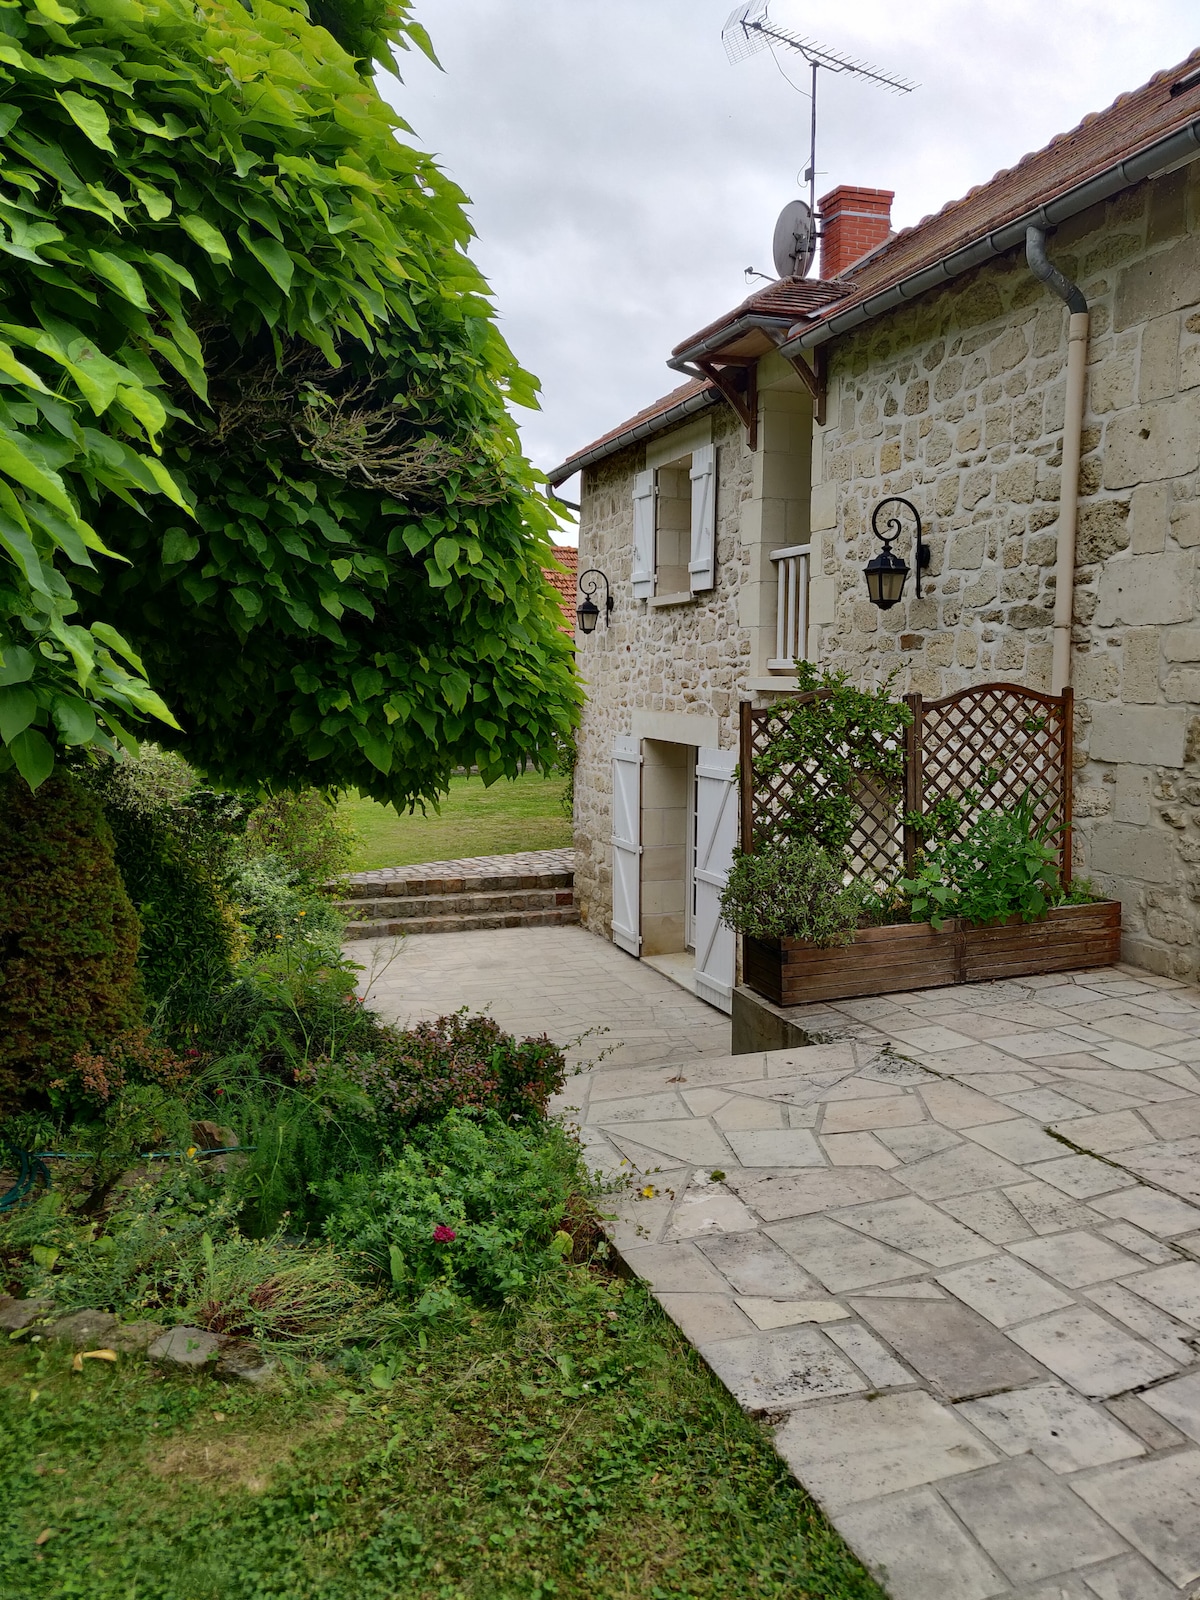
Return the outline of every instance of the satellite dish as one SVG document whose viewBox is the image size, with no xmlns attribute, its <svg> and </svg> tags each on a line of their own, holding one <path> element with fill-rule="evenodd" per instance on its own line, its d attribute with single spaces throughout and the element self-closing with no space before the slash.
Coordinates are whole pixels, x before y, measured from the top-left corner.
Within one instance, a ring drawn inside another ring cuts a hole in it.
<svg viewBox="0 0 1200 1600">
<path fill-rule="evenodd" d="M 775 227 L 773 239 L 773 258 L 776 271 L 781 279 L 799 279 L 806 275 L 814 259 L 816 248 L 816 232 L 812 210 L 804 200 L 796 199 L 789 202 L 781 212 Z"/>
</svg>

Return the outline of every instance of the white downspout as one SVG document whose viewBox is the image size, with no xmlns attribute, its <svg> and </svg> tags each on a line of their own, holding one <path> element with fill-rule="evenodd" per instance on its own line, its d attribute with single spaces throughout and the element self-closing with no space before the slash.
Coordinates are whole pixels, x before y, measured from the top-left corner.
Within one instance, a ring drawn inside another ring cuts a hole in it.
<svg viewBox="0 0 1200 1600">
<path fill-rule="evenodd" d="M 1071 643 L 1078 504 L 1078 488 L 1090 319 L 1087 303 L 1082 291 L 1051 264 L 1045 253 L 1045 231 L 1029 226 L 1026 237 L 1027 260 L 1031 271 L 1066 303 L 1070 312 L 1068 337 L 1060 499 L 1055 570 L 1055 600 L 1053 625 L 1052 692 L 1059 695 L 1071 679 Z"/>
</svg>

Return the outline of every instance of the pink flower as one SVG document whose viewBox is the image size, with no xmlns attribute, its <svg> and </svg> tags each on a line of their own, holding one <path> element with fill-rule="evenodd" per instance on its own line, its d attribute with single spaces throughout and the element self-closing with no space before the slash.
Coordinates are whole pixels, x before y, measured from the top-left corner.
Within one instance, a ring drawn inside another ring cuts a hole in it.
<svg viewBox="0 0 1200 1600">
<path fill-rule="evenodd" d="M 448 1243 L 454 1241 L 456 1237 L 455 1231 L 447 1226 L 442 1224 L 437 1224 L 433 1231 L 433 1238 L 435 1242 L 442 1243 Z"/>
</svg>

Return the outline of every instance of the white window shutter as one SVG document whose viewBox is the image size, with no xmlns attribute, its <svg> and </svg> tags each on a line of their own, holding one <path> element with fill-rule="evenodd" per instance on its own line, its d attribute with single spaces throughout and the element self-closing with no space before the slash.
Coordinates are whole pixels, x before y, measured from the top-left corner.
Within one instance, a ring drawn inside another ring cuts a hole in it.
<svg viewBox="0 0 1200 1600">
<path fill-rule="evenodd" d="M 708 444 L 693 451 L 691 469 L 691 559 L 689 565 L 691 592 L 698 592 L 713 588 L 715 583 L 716 543 L 716 445 Z"/>
<path fill-rule="evenodd" d="M 629 953 L 640 956 L 640 888 L 642 848 L 640 837 L 641 809 L 641 741 L 635 738 L 621 735 L 614 740 L 612 770 L 612 933 L 614 942 Z"/>
<path fill-rule="evenodd" d="M 698 749 L 696 767 L 696 838 L 694 938 L 696 991 L 699 997 L 727 1013 L 732 1010 L 732 994 L 735 982 L 736 942 L 733 930 L 719 918 L 719 898 L 726 881 L 738 835 L 739 807 L 735 775 L 737 753 L 715 749 Z"/>
<path fill-rule="evenodd" d="M 635 476 L 633 493 L 634 515 L 634 537 L 632 583 L 632 594 L 635 599 L 649 599 L 655 592 L 655 472 L 643 471 Z"/>
</svg>

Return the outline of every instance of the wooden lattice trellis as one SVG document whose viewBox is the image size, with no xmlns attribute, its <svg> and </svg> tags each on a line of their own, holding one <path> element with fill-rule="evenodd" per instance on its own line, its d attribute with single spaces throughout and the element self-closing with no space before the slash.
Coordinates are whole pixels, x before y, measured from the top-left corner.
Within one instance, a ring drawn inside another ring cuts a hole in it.
<svg viewBox="0 0 1200 1600">
<path fill-rule="evenodd" d="M 1052 696 L 1011 683 L 990 683 L 969 688 L 931 702 L 916 694 L 903 697 L 913 716 L 904 738 L 903 780 L 891 794 L 865 782 L 857 792 L 858 815 L 846 854 L 854 877 L 876 884 L 893 881 L 902 865 L 911 869 L 919 843 L 918 833 L 903 822 L 906 813 L 925 813 L 940 800 L 975 797 L 962 826 L 979 810 L 1006 810 L 1028 797 L 1036 823 L 1050 825 L 1065 885 L 1071 876 L 1072 690 Z M 819 690 L 762 710 L 742 702 L 740 762 L 742 849 L 749 851 L 783 837 L 789 800 L 803 788 L 827 792 L 833 785 L 818 760 L 769 772 L 763 770 L 763 755 L 792 718 L 805 716 L 806 707 L 829 694 Z"/>
</svg>

